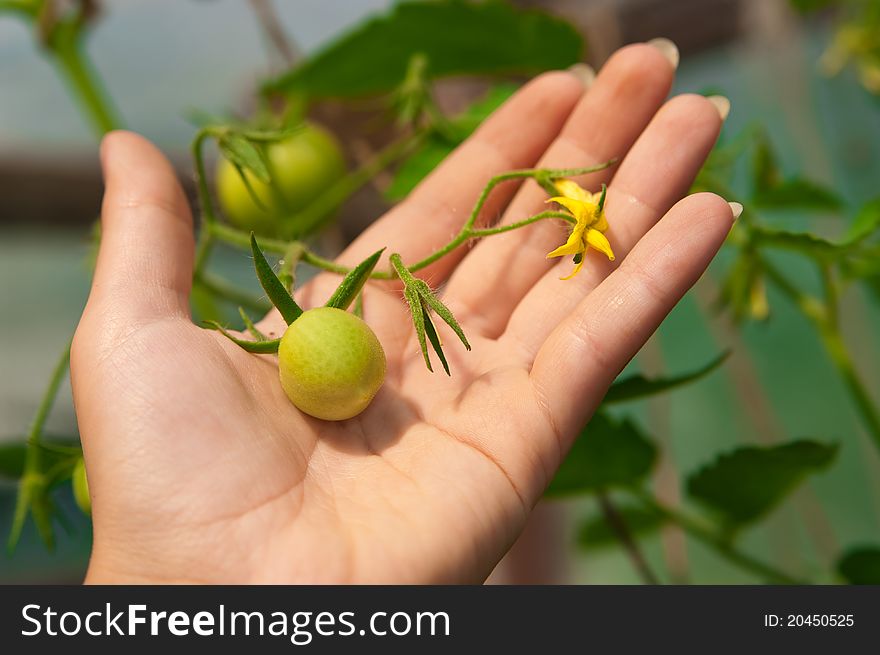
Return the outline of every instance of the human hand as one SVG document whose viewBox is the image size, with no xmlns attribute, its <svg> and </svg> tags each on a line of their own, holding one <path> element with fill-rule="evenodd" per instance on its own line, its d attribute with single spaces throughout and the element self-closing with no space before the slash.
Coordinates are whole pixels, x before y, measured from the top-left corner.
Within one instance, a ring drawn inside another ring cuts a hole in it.
<svg viewBox="0 0 880 655">
<path fill-rule="evenodd" d="M 93 500 L 94 544 L 87 582 L 477 582 L 484 579 L 513 542 L 574 439 L 620 371 L 709 264 L 733 223 L 732 207 L 718 196 L 700 193 L 680 201 L 716 139 L 723 118 L 714 104 L 700 96 L 681 96 L 665 102 L 675 67 L 654 46 L 634 45 L 615 53 L 586 92 L 581 81 L 567 72 L 545 74 L 525 86 L 403 202 L 365 232 L 339 259 L 353 265 L 384 245 L 410 263 L 432 252 L 457 231 L 488 178 L 515 168 L 588 166 L 622 156 L 619 166 L 579 179 L 588 190 L 609 182 L 606 206 L 615 263 L 590 252 L 582 273 L 564 282 L 572 262 L 545 259 L 567 237 L 563 228 L 545 221 L 462 248 L 419 273 L 434 286 L 445 284 L 442 297 L 462 325 L 474 349 L 468 354 L 446 333 L 452 377 L 426 371 L 398 285 L 373 281 L 364 290 L 364 315 L 384 346 L 389 361 L 385 384 L 366 412 L 345 422 L 324 422 L 299 413 L 282 391 L 274 357 L 248 354 L 219 334 L 193 325 L 188 306 L 194 247 L 190 212 L 170 166 L 154 147 L 133 133 L 111 133 L 101 148 L 107 188 L 102 213 L 103 236 L 92 291 L 75 338 L 71 362 L 74 396 Z M 482 217 L 512 222 L 543 210 L 546 194 L 531 181 L 518 188 L 505 185 L 492 194 Z M 302 307 L 321 305 L 339 279 L 325 272 L 297 294 Z M 274 312 L 259 327 L 278 336 L 285 325 Z"/>
</svg>

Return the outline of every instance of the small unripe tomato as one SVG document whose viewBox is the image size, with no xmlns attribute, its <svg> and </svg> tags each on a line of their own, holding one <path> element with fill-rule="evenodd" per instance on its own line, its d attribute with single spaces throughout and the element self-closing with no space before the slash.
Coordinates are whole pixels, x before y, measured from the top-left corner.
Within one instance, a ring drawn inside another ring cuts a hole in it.
<svg viewBox="0 0 880 655">
<path fill-rule="evenodd" d="M 74 498 L 77 505 L 86 515 L 91 515 L 91 502 L 84 460 L 80 457 L 74 468 L 72 478 L 72 485 Z"/>
<path fill-rule="evenodd" d="M 337 421 L 351 418 L 359 414 L 369 405 L 384 381 L 386 362 L 384 351 L 376 335 L 364 321 L 352 314 L 337 308 L 320 307 L 306 311 L 290 324 L 282 338 L 278 352 L 281 384 L 285 392 L 296 407 L 306 414 L 320 419 Z"/>
<path fill-rule="evenodd" d="M 296 233 L 300 227 L 290 222 L 295 214 L 306 208 L 346 172 L 345 161 L 340 147 L 334 136 L 324 128 L 312 123 L 307 122 L 287 139 L 266 145 L 266 152 L 276 189 L 262 182 L 249 172 L 245 172 L 252 189 L 264 206 L 255 203 L 236 168 L 225 158 L 220 159 L 216 172 L 216 180 L 218 200 L 227 218 L 236 227 L 265 236 L 284 237 Z"/>
</svg>

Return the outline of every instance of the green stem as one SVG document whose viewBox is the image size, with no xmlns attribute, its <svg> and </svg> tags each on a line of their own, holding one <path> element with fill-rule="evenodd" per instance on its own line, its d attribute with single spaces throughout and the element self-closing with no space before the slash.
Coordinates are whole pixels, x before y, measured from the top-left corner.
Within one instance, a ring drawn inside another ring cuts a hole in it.
<svg viewBox="0 0 880 655">
<path fill-rule="evenodd" d="M 10 551 L 14 548 L 20 538 L 28 510 L 35 494 L 40 492 L 39 486 L 44 483 L 40 471 L 42 460 L 42 436 L 44 427 L 69 367 L 71 346 L 69 341 L 56 364 L 28 432 L 24 469 L 19 486 L 13 522 L 8 544 Z M 43 533 L 44 539 L 51 544 L 51 534 Z"/>
<path fill-rule="evenodd" d="M 880 450 L 880 414 L 864 383 L 856 370 L 852 355 L 845 343 L 839 330 L 836 326 L 827 325 L 819 328 L 819 334 L 831 360 L 851 397 L 861 417 L 863 424 L 868 431 L 876 447 Z"/>
<path fill-rule="evenodd" d="M 609 496 L 603 492 L 599 492 L 596 497 L 603 516 L 606 522 L 612 529 L 624 548 L 635 569 L 645 584 L 654 585 L 660 584 L 659 578 L 653 571 L 642 553 L 625 520 Z"/>
<path fill-rule="evenodd" d="M 616 160 L 610 161 L 596 166 L 570 169 L 525 169 L 504 173 L 491 178 L 483 189 L 469 217 L 457 235 L 446 244 L 433 253 L 408 267 L 410 271 L 420 270 L 430 265 L 470 239 L 502 233 L 521 228 L 540 220 L 551 218 L 574 222 L 572 217 L 564 212 L 552 211 L 543 212 L 514 223 L 490 228 L 473 228 L 492 190 L 501 183 L 512 180 L 530 178 L 538 180 L 542 185 L 552 185 L 552 180 L 564 177 L 572 177 L 605 169 L 614 164 Z M 244 231 L 212 221 L 207 221 L 209 229 L 214 236 L 227 243 L 245 249 L 250 249 L 250 235 Z M 327 271 L 346 275 L 352 270 L 320 256 L 303 246 L 302 261 Z M 260 246 L 265 251 L 283 255 L 294 242 L 277 239 L 260 238 Z M 375 279 L 392 279 L 398 276 L 392 271 L 374 271 L 370 276 Z M 205 202 L 210 203 L 210 197 L 205 186 Z M 200 180 L 204 179 L 203 171 L 199 170 L 198 176 Z M 197 157 L 197 170 L 200 161 Z"/>
<path fill-rule="evenodd" d="M 470 229 L 467 224 L 459 233 L 443 246 L 423 259 L 407 267 L 412 272 L 423 269 L 449 253 L 470 239 L 483 237 L 515 230 L 542 220 L 551 219 L 561 219 L 573 224 L 574 220 L 570 215 L 555 211 L 545 211 L 517 222 L 492 228 Z M 344 275 L 349 273 L 352 269 L 320 256 L 309 249 L 301 242 L 267 238 L 260 238 L 259 243 L 263 251 L 281 255 L 286 254 L 291 247 L 301 248 L 301 261 L 326 271 Z M 250 249 L 250 234 L 219 222 L 208 226 L 212 235 L 225 243 L 244 249 Z M 390 271 L 374 271 L 370 276 L 374 279 L 392 279 L 398 277 L 394 272 Z"/>
<path fill-rule="evenodd" d="M 59 69 L 69 86 L 80 107 L 99 137 L 119 127 L 121 123 L 103 91 L 91 64 L 83 55 L 79 38 L 70 38 L 49 46 L 49 52 L 53 54 Z"/>
<path fill-rule="evenodd" d="M 798 308 L 815 327 L 831 361 L 853 401 L 863 423 L 870 435 L 875 446 L 880 450 L 880 414 L 864 383 L 857 372 L 852 355 L 844 341 L 838 325 L 838 299 L 837 290 L 829 271 L 820 269 L 826 298 L 824 303 L 818 299 L 803 293 L 792 284 L 781 272 L 772 265 L 763 260 L 762 265 L 768 277 Z"/>
<path fill-rule="evenodd" d="M 809 584 L 808 581 L 796 578 L 746 553 L 733 544 L 722 534 L 700 522 L 672 508 L 665 506 L 649 492 L 645 491 L 634 492 L 646 508 L 659 514 L 669 521 L 679 526 L 689 535 L 713 549 L 716 553 L 731 563 L 773 584 Z"/>
</svg>

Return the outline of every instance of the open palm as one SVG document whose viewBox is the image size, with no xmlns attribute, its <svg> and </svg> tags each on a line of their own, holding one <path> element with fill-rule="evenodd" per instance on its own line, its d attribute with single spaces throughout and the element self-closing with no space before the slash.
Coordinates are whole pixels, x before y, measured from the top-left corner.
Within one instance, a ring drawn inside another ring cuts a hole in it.
<svg viewBox="0 0 880 655">
<path fill-rule="evenodd" d="M 620 166 L 578 180 L 589 189 L 608 181 L 608 235 L 618 259 L 612 264 L 591 253 L 577 278 L 560 282 L 573 264 L 544 258 L 567 237 L 564 226 L 543 222 L 462 248 L 420 273 L 441 293 L 473 344 L 469 354 L 441 329 L 453 376 L 426 371 L 399 287 L 391 283 L 369 282 L 364 295 L 365 320 L 374 328 L 388 356 L 388 376 L 374 403 L 357 418 L 337 423 L 315 420 L 297 411 L 280 388 L 275 357 L 250 355 L 216 333 L 194 326 L 187 311 L 194 252 L 190 213 L 170 166 L 152 145 L 129 132 L 110 135 L 101 149 L 107 187 L 102 215 L 103 237 L 93 288 L 73 345 L 72 368 L 75 400 L 93 498 L 94 544 L 89 581 L 300 582 L 475 582 L 484 579 L 512 543 L 578 432 L 619 372 L 706 267 L 732 225 L 732 208 L 719 197 L 701 193 L 679 202 L 715 140 L 722 121 L 717 104 L 695 95 L 666 100 L 674 67 L 654 46 L 636 45 L 616 53 L 586 91 L 581 80 L 566 72 L 545 74 L 522 88 L 404 202 L 371 227 L 339 259 L 352 265 L 383 245 L 412 263 L 434 251 L 457 231 L 487 179 L 505 170 L 534 166 L 575 167 L 623 156 Z M 496 190 L 481 220 L 512 222 L 540 211 L 547 194 L 530 182 Z M 339 278 L 323 273 L 301 290 L 297 298 L 304 307 L 323 305 Z M 285 326 L 274 312 L 260 326 L 277 337 Z"/>
</svg>

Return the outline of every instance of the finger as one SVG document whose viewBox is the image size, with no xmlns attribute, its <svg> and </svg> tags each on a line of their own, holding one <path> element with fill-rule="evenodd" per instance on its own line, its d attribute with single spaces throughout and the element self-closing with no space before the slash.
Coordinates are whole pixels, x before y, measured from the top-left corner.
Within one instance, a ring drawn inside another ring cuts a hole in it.
<svg viewBox="0 0 880 655">
<path fill-rule="evenodd" d="M 400 253 L 405 263 L 411 264 L 427 256 L 449 241 L 464 224 L 484 186 L 493 176 L 508 170 L 533 166 L 555 137 L 584 91 L 583 81 L 571 73 L 558 71 L 543 74 L 527 84 L 490 116 L 479 129 L 437 167 L 407 198 L 369 228 L 337 258 L 342 265 L 354 266 L 380 248 L 386 248 L 385 258 L 377 266 L 387 268 L 387 256 L 395 252 Z M 304 306 L 321 305 L 340 281 L 337 275 L 322 274 L 301 291 L 300 298 Z M 463 254 L 462 248 L 418 273 L 435 284 L 442 282 Z M 516 185 L 502 185 L 492 194 L 483 210 L 483 216 L 494 216 L 506 206 L 516 189 Z M 265 324 L 280 328 L 279 319 L 273 312 Z"/>
<path fill-rule="evenodd" d="M 105 137 L 100 151 L 105 181 L 105 191 L 101 215 L 101 242 L 88 305 L 112 308 L 118 318 L 126 320 L 146 320 L 175 315 L 189 316 L 188 298 L 191 287 L 194 243 L 191 214 L 185 197 L 171 165 L 158 149 L 141 136 L 128 132 L 114 132 Z"/>
<path fill-rule="evenodd" d="M 620 49 L 602 68 L 594 83 L 572 114 L 559 136 L 538 165 L 544 167 L 574 167 L 595 165 L 625 154 L 662 104 L 672 84 L 675 69 L 659 49 L 644 43 Z M 496 337 L 504 330 L 511 313 L 523 296 L 552 264 L 544 258 L 565 231 L 555 222 L 543 221 L 530 227 L 491 237 L 478 244 L 462 263 L 449 282 L 447 296 L 476 330 L 487 336 Z M 520 191 L 504 215 L 503 223 L 510 223 L 545 210 L 546 192 L 533 182 L 527 182 Z M 613 175 L 610 169 L 578 179 L 583 184 L 593 189 Z"/>
<path fill-rule="evenodd" d="M 702 192 L 682 200 L 640 240 L 623 263 L 587 297 L 576 308 L 553 332 L 538 353 L 529 376 L 536 393 L 559 435 L 574 435 L 595 409 L 613 380 L 657 328 L 667 314 L 704 271 L 730 231 L 734 217 L 731 205 L 716 195 Z"/>
<path fill-rule="evenodd" d="M 657 114 L 623 161 L 607 193 L 606 206 L 609 228 L 606 235 L 613 248 L 616 259 L 613 263 L 598 252 L 586 252 L 587 261 L 579 274 L 570 280 L 560 281 L 573 270 L 571 258 L 567 257 L 548 270 L 527 294 L 512 315 L 503 337 L 522 347 L 517 349 L 530 363 L 548 335 L 623 259 L 640 238 L 685 194 L 716 141 L 722 122 L 722 114 L 716 101 L 693 95 L 684 95 L 671 99 Z"/>
</svg>

